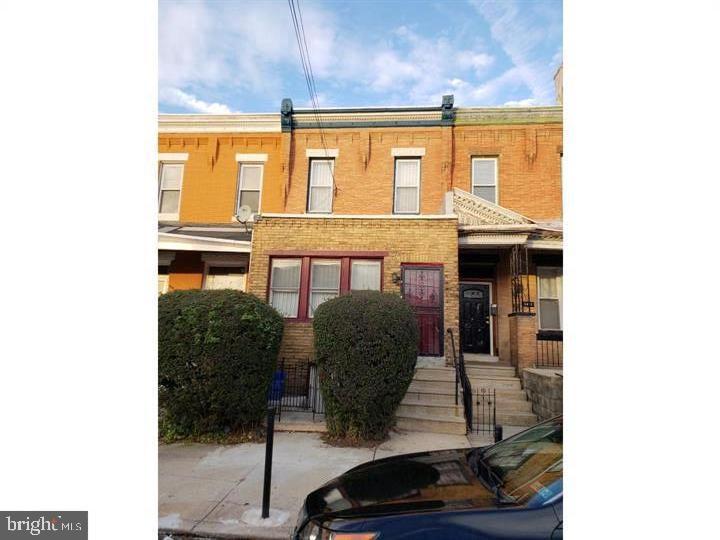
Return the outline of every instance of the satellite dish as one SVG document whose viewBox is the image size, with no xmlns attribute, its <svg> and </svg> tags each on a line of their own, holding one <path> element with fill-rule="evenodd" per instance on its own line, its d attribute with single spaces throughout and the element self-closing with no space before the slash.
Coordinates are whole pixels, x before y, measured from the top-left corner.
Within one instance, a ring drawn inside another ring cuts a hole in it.
<svg viewBox="0 0 720 540">
<path fill-rule="evenodd" d="M 247 223 L 251 218 L 253 214 L 251 207 L 247 205 L 242 205 L 238 210 L 238 212 L 235 217 L 236 220 L 241 223 Z"/>
</svg>

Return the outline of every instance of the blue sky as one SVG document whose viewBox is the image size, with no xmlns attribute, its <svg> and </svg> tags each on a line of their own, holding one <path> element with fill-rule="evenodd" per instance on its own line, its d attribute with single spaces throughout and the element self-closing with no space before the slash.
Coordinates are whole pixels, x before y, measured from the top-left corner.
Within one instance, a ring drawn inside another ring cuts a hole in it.
<svg viewBox="0 0 720 540">
<path fill-rule="evenodd" d="M 442 94 L 454 93 L 456 106 L 545 105 L 554 103 L 553 75 L 562 58 L 562 0 L 490 1 L 475 0 L 433 1 L 323 1 L 301 0 L 300 5 L 321 107 L 388 105 L 439 105 Z M 278 112 L 282 97 L 291 97 L 296 107 L 307 107 L 309 102 L 287 0 L 159 1 L 159 111 L 169 113 Z"/>
</svg>

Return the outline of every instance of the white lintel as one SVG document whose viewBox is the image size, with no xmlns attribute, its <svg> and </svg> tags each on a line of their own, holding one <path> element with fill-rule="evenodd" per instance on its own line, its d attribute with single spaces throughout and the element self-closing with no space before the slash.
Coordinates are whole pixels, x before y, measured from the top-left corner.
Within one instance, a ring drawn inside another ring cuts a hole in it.
<svg viewBox="0 0 720 540">
<path fill-rule="evenodd" d="M 426 151 L 425 147 L 397 147 L 391 149 L 391 155 L 394 157 L 419 157 L 424 156 Z"/>
<path fill-rule="evenodd" d="M 306 149 L 306 158 L 337 158 L 339 154 L 339 149 L 335 148 L 330 148 L 326 149 L 322 148 L 323 149 Z"/>
<path fill-rule="evenodd" d="M 264 153 L 249 154 L 241 153 L 236 153 L 235 157 L 237 162 L 266 162 L 268 158 L 268 154 Z"/>
<path fill-rule="evenodd" d="M 163 162 L 167 162 L 188 161 L 189 153 L 158 153 L 158 161 Z"/>
</svg>

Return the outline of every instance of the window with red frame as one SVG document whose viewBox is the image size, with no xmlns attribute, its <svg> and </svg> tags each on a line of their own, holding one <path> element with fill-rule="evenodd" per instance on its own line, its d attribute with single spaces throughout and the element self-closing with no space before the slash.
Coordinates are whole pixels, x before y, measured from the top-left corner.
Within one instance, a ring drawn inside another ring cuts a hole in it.
<svg viewBox="0 0 720 540">
<path fill-rule="evenodd" d="M 307 257 L 295 257 L 271 258 L 271 265 L 269 295 L 269 303 L 274 307 L 286 318 L 303 320 L 312 318 L 317 307 L 328 300 L 350 291 L 363 290 L 381 290 L 382 258 L 328 257 Z"/>
</svg>

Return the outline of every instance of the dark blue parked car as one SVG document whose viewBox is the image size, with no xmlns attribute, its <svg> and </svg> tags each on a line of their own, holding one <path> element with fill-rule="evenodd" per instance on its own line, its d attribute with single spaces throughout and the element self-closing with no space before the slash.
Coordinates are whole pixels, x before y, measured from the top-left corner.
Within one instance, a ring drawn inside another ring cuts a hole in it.
<svg viewBox="0 0 720 540">
<path fill-rule="evenodd" d="M 426 452 L 396 456 L 363 464 L 334 479 L 308 495 L 300 512 L 294 538 L 298 540 L 347 540 L 428 539 L 521 540 L 562 538 L 562 488 L 563 424 L 561 416 L 539 424 L 494 445 L 481 448 Z"/>
</svg>

